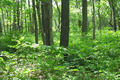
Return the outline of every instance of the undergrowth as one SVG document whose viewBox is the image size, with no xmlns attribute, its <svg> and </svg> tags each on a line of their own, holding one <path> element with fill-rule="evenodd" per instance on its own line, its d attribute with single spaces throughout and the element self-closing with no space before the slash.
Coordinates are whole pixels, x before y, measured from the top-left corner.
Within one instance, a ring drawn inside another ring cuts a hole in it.
<svg viewBox="0 0 120 80">
<path fill-rule="evenodd" d="M 9 35 L 0 37 L 0 42 L 4 44 L 0 45 L 1 54 L 0 61 L 0 80 L 20 80 L 18 79 L 24 80 L 28 79 L 29 80 L 46 80 L 44 79 L 51 80 L 119 80 L 120 78 L 120 32 L 115 32 L 106 30 L 102 30 L 101 33 L 98 31 L 96 31 L 96 38 L 94 41 L 92 38 L 92 33 L 89 32 L 85 37 L 81 36 L 78 32 L 74 32 L 74 34 L 70 34 L 69 48 L 59 47 L 58 45 L 50 46 L 42 46 L 41 39 L 39 41 L 40 44 L 35 44 L 34 41 L 34 35 L 27 34 L 21 35 L 17 38 L 16 37 L 12 35 L 12 37 Z M 15 49 L 15 51 L 14 52 L 9 50 L 3 49 L 2 45 L 4 45 L 8 47 L 8 44 L 11 49 Z M 58 44 L 59 42 L 58 35 L 56 39 L 55 37 L 55 43 Z M 64 54 L 68 54 L 67 59 L 64 59 Z M 13 41 L 15 43 L 14 45 L 9 41 Z"/>
</svg>

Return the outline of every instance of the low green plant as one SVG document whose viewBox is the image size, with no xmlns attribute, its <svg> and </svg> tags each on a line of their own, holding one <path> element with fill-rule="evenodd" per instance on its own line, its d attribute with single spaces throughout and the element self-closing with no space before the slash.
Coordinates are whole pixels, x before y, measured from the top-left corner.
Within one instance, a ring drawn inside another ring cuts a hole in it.
<svg viewBox="0 0 120 80">
<path fill-rule="evenodd" d="M 79 34 L 76 32 L 70 35 L 70 43 L 68 48 L 60 47 L 56 45 L 50 46 L 43 46 L 40 44 L 36 44 L 31 41 L 31 40 L 27 40 L 27 37 L 24 37 L 30 34 L 23 35 L 17 39 L 17 44 L 10 46 L 16 49 L 18 50 L 12 54 L 8 52 L 4 51 L 1 52 L 1 54 L 8 57 L 10 59 L 6 61 L 4 61 L 3 58 L 0 58 L 0 63 L 4 63 L 4 65 L 2 67 L 4 66 L 4 69 L 2 69 L 2 74 L 0 75 L 2 78 L 3 80 L 6 79 L 11 80 L 15 79 L 19 79 L 26 80 L 24 79 L 35 80 L 39 79 L 57 80 L 79 80 L 77 79 L 83 80 L 92 79 L 90 80 L 95 80 L 99 79 L 102 80 L 106 79 L 111 80 L 119 80 L 120 69 L 120 53 L 119 55 L 120 49 L 119 51 L 120 43 L 119 45 L 120 37 L 119 38 L 120 33 L 119 32 L 115 32 L 106 30 L 101 30 L 101 34 L 102 33 L 100 36 L 99 30 L 96 34 L 97 36 L 95 40 L 92 40 L 92 33 L 88 33 L 85 37 L 83 37 Z M 64 54 L 68 54 L 68 55 L 65 60 Z M 59 43 L 58 42 L 56 37 L 55 43 Z M 78 37 L 76 39 L 76 36 L 80 36 Z M 33 38 L 32 36 L 32 40 L 35 40 Z M 1 76 L 3 76 L 4 74 L 4 77 Z"/>
</svg>

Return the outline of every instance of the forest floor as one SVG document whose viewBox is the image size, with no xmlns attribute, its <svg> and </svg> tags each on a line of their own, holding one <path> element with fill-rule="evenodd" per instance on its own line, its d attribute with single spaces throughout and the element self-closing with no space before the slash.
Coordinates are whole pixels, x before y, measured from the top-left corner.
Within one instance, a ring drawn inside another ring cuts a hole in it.
<svg viewBox="0 0 120 80">
<path fill-rule="evenodd" d="M 0 61 L 0 80 L 120 80 L 120 33 L 119 31 L 115 32 L 114 31 L 102 30 L 101 32 L 97 31 L 96 32 L 96 38 L 94 41 L 92 38 L 92 33 L 89 33 L 85 36 L 84 37 L 80 35 L 77 31 L 70 34 L 70 39 L 68 48 L 59 47 L 59 33 L 56 33 L 56 35 L 54 35 L 55 45 L 53 46 L 42 46 L 41 39 L 39 40 L 39 44 L 35 44 L 34 41 L 34 35 L 31 35 L 27 33 L 22 35 L 17 34 L 8 34 L 0 38 L 0 56 L 1 54 Z M 64 54 L 68 54 L 67 58 L 65 60 L 64 58 Z"/>
</svg>

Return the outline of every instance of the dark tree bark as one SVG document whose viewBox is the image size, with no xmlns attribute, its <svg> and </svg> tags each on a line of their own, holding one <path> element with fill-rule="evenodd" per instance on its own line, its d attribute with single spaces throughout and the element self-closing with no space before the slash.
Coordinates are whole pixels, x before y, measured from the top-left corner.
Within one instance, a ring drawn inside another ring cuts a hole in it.
<svg viewBox="0 0 120 80">
<path fill-rule="evenodd" d="M 1 17 L 0 19 L 0 33 L 2 33 L 2 28 L 1 21 Z"/>
<path fill-rule="evenodd" d="M 20 16 L 19 11 L 19 0 L 17 0 L 17 26 L 20 32 L 19 20 L 19 14 Z"/>
<path fill-rule="evenodd" d="M 115 8 L 116 6 L 116 2 L 112 0 L 108 0 L 111 8 L 112 8 L 113 14 L 113 25 L 115 32 L 117 30 L 116 23 L 116 12 Z"/>
<path fill-rule="evenodd" d="M 68 47 L 69 39 L 69 0 L 62 0 L 62 7 L 61 11 L 62 9 L 61 13 L 62 11 L 61 18 L 61 29 L 60 42 L 60 46 Z"/>
<path fill-rule="evenodd" d="M 82 0 L 82 30 L 83 36 L 86 32 L 87 34 L 87 0 Z"/>
<path fill-rule="evenodd" d="M 4 19 L 4 15 L 3 8 L 1 6 L 2 14 L 2 21 L 3 21 L 4 33 L 6 32 L 5 28 L 5 24 L 4 21 L 5 23 Z"/>
<path fill-rule="evenodd" d="M 40 30 L 43 42 L 44 46 L 46 44 L 45 41 L 45 37 L 42 24 L 41 18 L 40 14 L 41 16 L 40 11 L 40 6 L 39 8 L 40 2 L 37 0 L 36 0 L 37 4 L 37 11 L 38 15 L 39 25 Z"/>
<path fill-rule="evenodd" d="M 79 29 L 81 25 L 81 20 L 79 18 L 78 23 Z"/>
<path fill-rule="evenodd" d="M 118 25 L 120 31 L 120 18 L 118 18 Z"/>
<path fill-rule="evenodd" d="M 26 18 L 26 14 L 24 14 L 25 18 L 24 17 L 25 20 L 25 24 L 24 22 L 25 25 L 26 31 L 27 33 L 27 27 L 26 22 L 27 22 Z M 24 2 L 24 10 L 26 10 L 26 7 Z"/>
<path fill-rule="evenodd" d="M 55 0 L 55 4 L 56 4 L 59 15 L 58 20 L 58 25 L 55 26 L 58 26 L 58 30 L 60 31 L 61 21 L 61 12 L 59 8 L 57 0 Z M 54 20 L 56 23 L 57 25 L 57 22 L 54 18 Z"/>
<path fill-rule="evenodd" d="M 94 0 L 92 0 L 93 8 L 93 41 L 95 38 L 95 9 L 94 4 Z"/>
<path fill-rule="evenodd" d="M 100 10 L 100 0 L 99 0 L 98 5 L 99 5 L 98 12 L 99 21 L 99 25 L 98 29 L 101 30 L 101 21 Z"/>
<path fill-rule="evenodd" d="M 8 14 L 8 10 L 6 8 L 6 11 L 7 15 L 6 13 L 7 21 L 7 33 L 9 28 L 8 21 L 8 16 L 9 18 Z"/>
<path fill-rule="evenodd" d="M 28 4 L 30 13 L 29 14 L 29 18 L 30 22 L 28 26 L 28 33 L 30 29 L 32 34 L 33 33 L 31 29 L 32 29 L 31 22 L 32 21 L 31 18 L 32 20 L 31 16 L 31 12 L 30 7 L 31 9 L 30 2 L 32 0 L 28 0 Z M 29 26 L 30 26 L 30 27 L 29 28 Z"/>
<path fill-rule="evenodd" d="M 14 12 L 13 17 L 13 30 L 16 31 L 17 30 L 16 25 L 16 6 L 15 8 L 16 4 L 16 0 L 15 2 L 15 5 L 13 7 L 13 14 Z"/>
<path fill-rule="evenodd" d="M 32 11 L 32 16 L 31 20 L 30 24 L 31 23 L 30 27 L 31 33 L 32 35 L 35 31 L 35 27 L 34 29 L 35 26 L 34 15 Z M 28 30 L 29 30 L 29 29 L 28 28 Z"/>
<path fill-rule="evenodd" d="M 45 24 L 44 20 L 45 22 L 44 12 L 45 14 L 44 9 L 44 1 L 40 2 L 42 3 L 41 6 L 42 11 L 41 9 L 42 13 L 42 20 L 43 30 L 45 34 L 45 26 L 44 22 Z"/>
<path fill-rule="evenodd" d="M 35 6 L 35 2 L 36 1 L 32 0 L 33 12 L 34 19 L 35 23 L 35 43 L 38 44 L 38 33 L 37 22 L 36 13 Z"/>
<path fill-rule="evenodd" d="M 12 9 L 10 10 L 10 32 L 11 32 L 11 27 L 13 27 L 11 25 L 13 25 L 11 24 L 13 22 L 11 21 L 12 20 L 12 16 L 11 17 Z M 11 7 L 10 7 L 11 8 Z"/>
<path fill-rule="evenodd" d="M 48 0 L 48 2 L 44 2 L 43 0 L 42 5 L 42 19 L 43 27 L 45 34 L 45 42 L 46 44 L 44 45 L 49 45 L 49 46 L 54 44 L 53 41 L 52 27 L 52 0 Z"/>
<path fill-rule="evenodd" d="M 20 26 L 22 30 L 22 34 L 23 32 L 23 19 L 22 21 L 23 18 L 22 7 L 23 4 L 21 0 L 21 22 Z"/>
</svg>

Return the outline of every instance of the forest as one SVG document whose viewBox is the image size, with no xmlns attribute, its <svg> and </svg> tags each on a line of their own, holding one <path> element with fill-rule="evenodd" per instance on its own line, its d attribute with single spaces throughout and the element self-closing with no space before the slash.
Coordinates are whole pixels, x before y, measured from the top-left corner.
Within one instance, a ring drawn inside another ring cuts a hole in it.
<svg viewBox="0 0 120 80">
<path fill-rule="evenodd" d="M 0 0 L 0 80 L 120 80 L 120 0 Z"/>
</svg>

